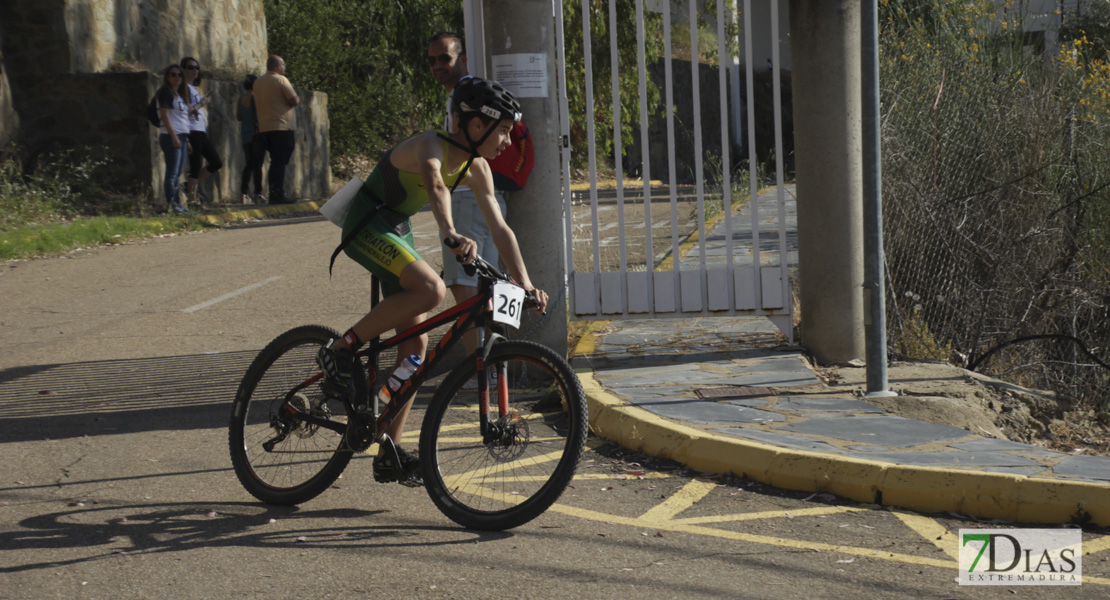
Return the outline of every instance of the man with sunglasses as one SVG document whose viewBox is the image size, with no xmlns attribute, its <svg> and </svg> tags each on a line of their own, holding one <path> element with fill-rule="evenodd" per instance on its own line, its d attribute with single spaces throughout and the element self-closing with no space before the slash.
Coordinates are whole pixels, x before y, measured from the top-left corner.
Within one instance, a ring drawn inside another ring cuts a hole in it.
<svg viewBox="0 0 1110 600">
<path fill-rule="evenodd" d="M 294 202 L 285 192 L 284 184 L 286 168 L 295 148 L 295 114 L 294 109 L 301 101 L 285 74 L 285 62 L 280 56 L 272 55 L 267 61 L 267 73 L 255 81 L 253 88 L 258 116 L 259 135 L 265 150 L 271 156 L 268 178 L 270 204 L 281 204 Z"/>
<path fill-rule="evenodd" d="M 470 78 L 463 39 L 457 34 L 449 32 L 441 32 L 430 38 L 427 63 L 433 78 L 448 91 L 447 108 L 444 119 L 444 129 L 449 133 L 456 131 L 451 109 L 456 86 L 462 81 Z M 474 193 L 469 186 L 461 185 L 451 193 L 451 202 L 454 225 L 460 234 L 474 240 L 477 245 L 477 254 L 490 264 L 498 265 L 499 253 L 493 241 L 493 236 L 486 220 L 483 216 Z M 443 279 L 458 304 L 477 294 L 477 275 L 467 275 L 455 258 L 451 249 L 441 244 L 443 263 Z M 505 190 L 502 186 L 501 167 L 496 160 L 489 162 L 494 178 L 494 196 L 503 218 L 507 213 Z M 477 333 L 472 331 L 463 336 L 464 345 L 468 354 L 473 352 L 477 345 Z M 516 137 L 518 129 L 514 127 L 510 144 L 516 145 L 520 142 Z M 473 379 L 467 386 L 477 387 L 477 382 Z"/>
</svg>

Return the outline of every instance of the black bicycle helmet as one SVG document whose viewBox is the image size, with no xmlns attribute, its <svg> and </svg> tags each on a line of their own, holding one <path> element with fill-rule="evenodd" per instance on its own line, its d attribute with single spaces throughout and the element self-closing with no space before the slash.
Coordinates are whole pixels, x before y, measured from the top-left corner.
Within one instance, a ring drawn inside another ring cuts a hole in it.
<svg viewBox="0 0 1110 600">
<path fill-rule="evenodd" d="M 476 77 L 469 77 L 458 82 L 453 90 L 451 100 L 451 111 L 458 115 L 460 123 L 466 123 L 468 114 L 477 112 L 499 122 L 503 120 L 520 121 L 522 117 L 520 105 L 513 94 L 496 82 Z M 488 127 L 478 140 L 471 139 L 469 127 L 459 126 L 469 146 L 465 146 L 440 132 L 439 136 L 448 142 L 470 153 L 470 158 L 462 170 L 464 174 L 468 171 L 473 160 L 480 156 L 479 149 L 486 140 L 494 131 L 495 127 Z M 460 175 L 451 191 L 464 179 Z"/>
<path fill-rule="evenodd" d="M 519 103 L 513 94 L 496 82 L 476 77 L 471 77 L 459 81 L 453 91 L 452 100 L 452 111 L 463 117 L 472 112 L 479 112 L 493 119 L 502 120 L 520 121 L 522 117 L 521 108 Z"/>
</svg>

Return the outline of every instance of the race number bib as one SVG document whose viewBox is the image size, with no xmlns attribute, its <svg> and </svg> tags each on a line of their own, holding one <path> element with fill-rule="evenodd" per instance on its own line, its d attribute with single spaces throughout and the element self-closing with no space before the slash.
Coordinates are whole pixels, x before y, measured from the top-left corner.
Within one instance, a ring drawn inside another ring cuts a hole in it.
<svg viewBox="0 0 1110 600">
<path fill-rule="evenodd" d="M 493 287 L 493 320 L 519 329 L 525 294 L 524 288 L 505 282 L 496 282 Z"/>
</svg>

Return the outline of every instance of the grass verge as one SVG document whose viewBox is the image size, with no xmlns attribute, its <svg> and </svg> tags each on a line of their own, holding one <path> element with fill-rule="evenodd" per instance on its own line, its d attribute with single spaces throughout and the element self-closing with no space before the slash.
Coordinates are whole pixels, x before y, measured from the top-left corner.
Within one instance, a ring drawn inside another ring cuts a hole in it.
<svg viewBox="0 0 1110 600">
<path fill-rule="evenodd" d="M 75 249 L 151 237 L 164 234 L 203 229 L 207 225 L 194 217 L 135 218 L 131 217 L 91 217 L 62 223 L 32 224 L 0 232 L 0 260 L 9 260 L 64 253 Z"/>
</svg>

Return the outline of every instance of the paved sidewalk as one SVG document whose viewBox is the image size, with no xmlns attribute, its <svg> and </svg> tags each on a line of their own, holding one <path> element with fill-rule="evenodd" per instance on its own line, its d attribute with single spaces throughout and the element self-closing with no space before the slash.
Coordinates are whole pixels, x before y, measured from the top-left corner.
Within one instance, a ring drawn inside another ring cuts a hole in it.
<svg viewBox="0 0 1110 600">
<path fill-rule="evenodd" d="M 575 364 L 590 397 L 591 426 L 602 436 L 638 450 L 676 460 L 701 471 L 738 474 L 784 488 L 833 493 L 859 501 L 897 506 L 927 512 L 950 511 L 982 518 L 1045 523 L 1066 523 L 1076 519 L 1110 526 L 1110 457 L 1071 456 L 1036 446 L 981 436 L 957 427 L 927 423 L 890 414 L 862 397 L 864 390 L 831 389 L 819 379 L 800 349 L 782 346 L 785 340 L 767 318 L 757 317 L 667 319 L 614 322 L 584 339 L 575 353 Z M 775 189 L 758 195 L 759 251 L 773 256 L 785 241 L 786 260 L 796 264 L 796 205 L 793 186 L 785 186 L 781 213 Z M 745 203 L 730 217 L 734 235 L 727 237 L 723 219 L 710 229 L 704 244 L 705 262 L 714 266 L 724 265 L 730 238 L 734 266 L 752 265 L 751 207 Z M 702 246 L 694 244 L 685 247 L 680 264 L 693 270 L 701 262 Z M 776 225 L 785 218 L 785 239 L 780 238 Z"/>
<path fill-rule="evenodd" d="M 599 435 L 633 449 L 675 460 L 699 471 L 736 474 L 783 488 L 834 493 L 854 500 L 901 507 L 924 512 L 949 511 L 981 518 L 1040 523 L 1067 523 L 1076 518 L 1110 526 L 1110 457 L 1072 456 L 1031 445 L 983 437 L 964 429 L 927 423 L 888 414 L 856 393 L 830 389 L 821 381 L 800 349 L 784 346 L 776 327 L 763 317 L 638 320 L 609 324 L 586 336 L 576 350 L 573 363 L 589 396 L 591 428 Z"/>
</svg>

